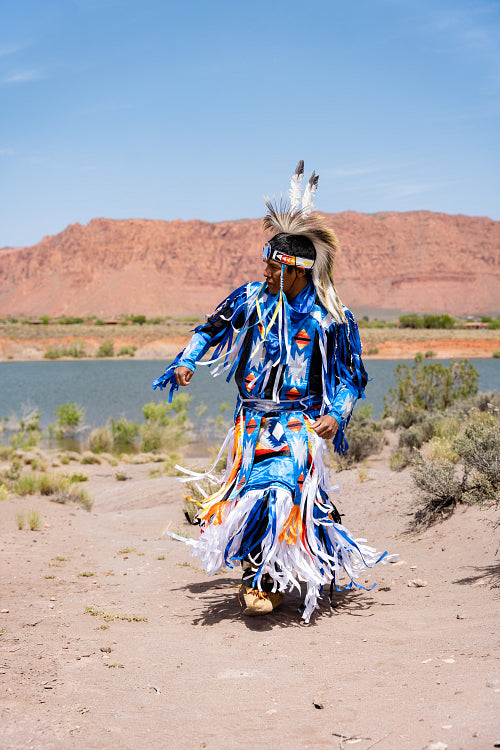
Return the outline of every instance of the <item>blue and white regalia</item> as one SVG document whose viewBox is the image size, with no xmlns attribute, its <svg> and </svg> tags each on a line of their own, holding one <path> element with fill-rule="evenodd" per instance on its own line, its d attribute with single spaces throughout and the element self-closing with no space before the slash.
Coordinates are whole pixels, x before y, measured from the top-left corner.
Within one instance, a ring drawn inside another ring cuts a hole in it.
<svg viewBox="0 0 500 750">
<path fill-rule="evenodd" d="M 345 432 L 356 400 L 362 396 L 366 381 L 357 326 L 351 312 L 344 309 L 346 321 L 339 325 L 318 301 L 311 282 L 290 304 L 285 300 L 265 340 L 263 333 L 276 308 L 276 298 L 265 291 L 260 283 L 250 283 L 233 292 L 218 308 L 206 324 L 197 328 L 187 347 L 154 383 L 155 387 L 176 389 L 174 369 L 182 365 L 194 371 L 199 361 L 211 347 L 215 347 L 211 366 L 234 375 L 239 392 L 234 424 L 223 443 L 230 451 L 226 472 L 219 490 L 205 500 L 198 515 L 202 532 L 198 541 L 187 540 L 209 574 L 244 560 L 256 563 L 255 585 L 267 572 L 281 591 L 306 583 L 306 596 L 303 617 L 308 622 L 323 586 L 331 583 L 340 588 L 341 574 L 346 574 L 350 585 L 369 567 L 380 559 L 375 550 L 353 536 L 341 523 L 337 510 L 329 498 L 326 444 L 310 426 L 320 414 L 331 414 L 340 425 L 334 439 L 335 450 L 342 455 L 348 448 Z M 286 319 L 286 334 L 280 342 L 280 317 Z M 216 481 L 212 470 L 194 477 L 208 476 Z M 220 360 L 220 351 L 230 349 Z"/>
<path fill-rule="evenodd" d="M 329 486 L 326 443 L 311 426 L 319 416 L 330 414 L 339 425 L 333 440 L 335 451 L 342 455 L 347 449 L 346 429 L 356 400 L 362 397 L 367 378 L 361 358 L 361 344 L 353 314 L 339 302 L 335 289 L 312 272 L 305 287 L 290 302 L 282 292 L 271 294 L 266 284 L 249 283 L 236 290 L 222 302 L 205 324 L 197 327 L 189 343 L 152 387 L 170 387 L 170 398 L 177 387 L 174 370 L 181 365 L 194 371 L 209 349 L 215 348 L 208 363 L 214 375 L 225 372 L 228 380 L 234 376 L 239 392 L 234 421 L 222 447 L 229 449 L 226 472 L 221 482 L 213 473 L 216 463 L 204 474 L 189 473 L 192 479 L 207 477 L 220 487 L 203 501 L 197 519 L 202 530 L 198 540 L 185 540 L 210 575 L 239 562 L 252 566 L 254 588 L 260 589 L 263 577 L 272 581 L 272 590 L 282 592 L 305 585 L 303 619 L 308 622 L 324 587 L 350 588 L 363 573 L 382 558 L 364 539 L 355 539 L 345 526 L 328 494 Z M 267 204 L 274 221 L 272 228 L 290 230 L 290 226 Z M 304 209 L 292 215 L 294 221 L 300 213 L 306 226 Z M 297 232 L 297 221 L 291 228 Z"/>
</svg>

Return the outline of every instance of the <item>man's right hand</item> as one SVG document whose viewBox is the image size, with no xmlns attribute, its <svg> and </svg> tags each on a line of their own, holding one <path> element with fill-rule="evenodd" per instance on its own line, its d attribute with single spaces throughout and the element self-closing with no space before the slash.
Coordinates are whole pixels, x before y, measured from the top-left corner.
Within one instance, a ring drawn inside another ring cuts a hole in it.
<svg viewBox="0 0 500 750">
<path fill-rule="evenodd" d="M 178 386 L 187 386 L 189 383 L 193 375 L 193 371 L 188 368 L 183 366 L 178 366 L 174 371 L 175 376 L 176 380 Z"/>
</svg>

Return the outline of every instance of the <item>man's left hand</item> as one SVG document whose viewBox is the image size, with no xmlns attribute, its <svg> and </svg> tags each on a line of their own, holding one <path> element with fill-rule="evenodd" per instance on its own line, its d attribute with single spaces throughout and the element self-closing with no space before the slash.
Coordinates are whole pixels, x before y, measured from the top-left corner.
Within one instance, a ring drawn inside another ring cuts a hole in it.
<svg viewBox="0 0 500 750">
<path fill-rule="evenodd" d="M 316 421 L 312 423 L 312 427 L 315 431 L 318 436 L 324 439 L 329 439 L 333 438 L 336 433 L 338 429 L 339 425 L 336 419 L 329 415 L 324 415 L 319 417 Z"/>
</svg>

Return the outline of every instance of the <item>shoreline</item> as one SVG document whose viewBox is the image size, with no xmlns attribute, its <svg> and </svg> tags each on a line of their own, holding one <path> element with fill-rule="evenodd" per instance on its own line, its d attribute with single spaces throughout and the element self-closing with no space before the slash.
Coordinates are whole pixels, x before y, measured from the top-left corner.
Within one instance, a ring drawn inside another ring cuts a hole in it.
<svg viewBox="0 0 500 750">
<path fill-rule="evenodd" d="M 101 359 L 170 360 L 189 342 L 191 322 L 181 327 L 160 326 L 151 324 L 142 326 L 126 326 L 106 325 L 100 326 L 56 325 L 48 327 L 24 325 L 10 326 L 4 330 L 0 326 L 0 362 L 25 361 L 94 360 L 100 346 L 106 341 L 112 341 L 114 346 L 114 356 Z M 429 358 L 442 359 L 465 358 L 492 358 L 495 352 L 500 352 L 500 330 L 432 329 L 360 328 L 364 359 L 392 360 L 397 359 L 413 359 L 418 352 Z M 53 358 L 43 356 L 50 350 L 63 349 L 78 344 L 87 355 L 81 358 L 64 356 Z M 122 347 L 136 347 L 135 355 L 116 356 Z"/>
</svg>

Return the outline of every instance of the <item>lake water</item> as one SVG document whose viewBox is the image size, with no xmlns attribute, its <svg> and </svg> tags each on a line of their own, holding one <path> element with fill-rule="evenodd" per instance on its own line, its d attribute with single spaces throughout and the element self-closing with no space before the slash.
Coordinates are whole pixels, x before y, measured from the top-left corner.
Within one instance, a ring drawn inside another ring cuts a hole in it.
<svg viewBox="0 0 500 750">
<path fill-rule="evenodd" d="M 151 381 L 163 373 L 164 367 L 160 361 L 112 361 L 7 362 L 0 364 L 0 416 L 21 415 L 23 408 L 38 407 L 42 414 L 41 425 L 45 427 L 55 420 L 55 408 L 65 402 L 75 402 L 84 407 L 86 424 L 92 427 L 104 425 L 109 417 L 119 418 L 123 416 L 130 420 L 142 420 L 142 406 L 147 402 L 165 400 L 168 392 L 152 391 Z M 207 367 L 198 367 L 190 387 L 181 390 L 191 395 L 190 416 L 194 420 L 196 408 L 203 402 L 206 406 L 203 420 L 217 416 L 221 402 L 226 402 L 229 407 L 225 414 L 229 420 L 236 396 L 236 388 L 233 382 L 228 383 L 220 376 L 213 379 Z M 394 382 L 394 371 L 397 361 L 372 360 L 366 363 L 371 380 L 367 386 L 365 403 L 373 404 L 375 417 L 383 412 L 383 397 Z M 488 359 L 470 360 L 480 373 L 479 387 L 481 391 L 500 390 L 500 360 Z"/>
</svg>

